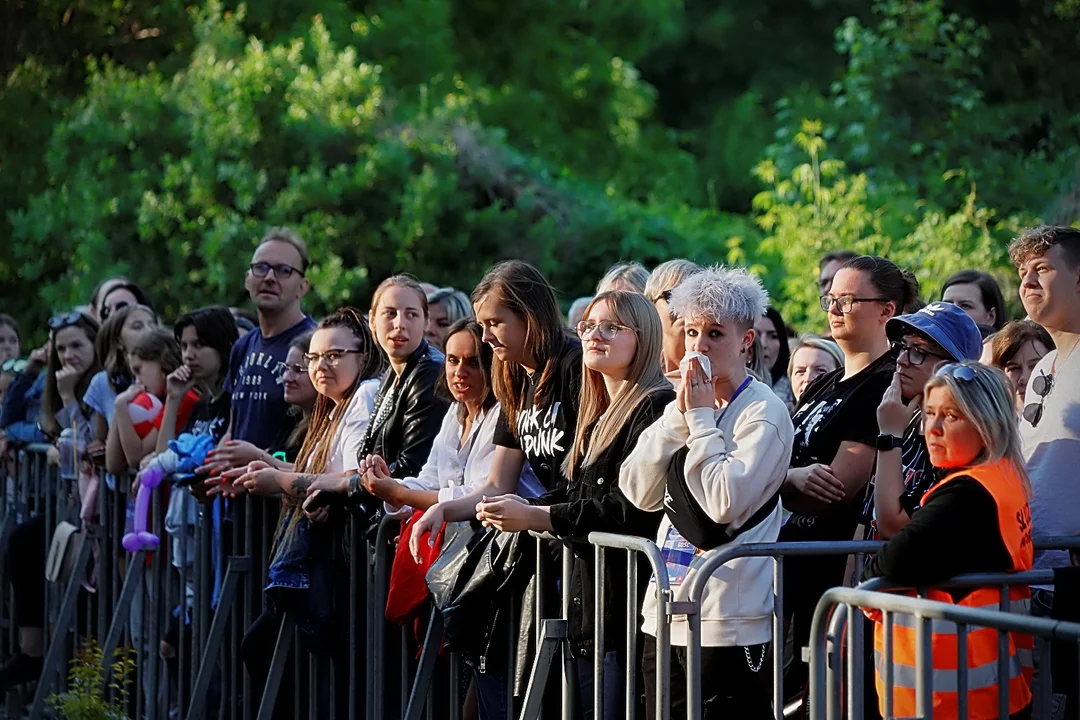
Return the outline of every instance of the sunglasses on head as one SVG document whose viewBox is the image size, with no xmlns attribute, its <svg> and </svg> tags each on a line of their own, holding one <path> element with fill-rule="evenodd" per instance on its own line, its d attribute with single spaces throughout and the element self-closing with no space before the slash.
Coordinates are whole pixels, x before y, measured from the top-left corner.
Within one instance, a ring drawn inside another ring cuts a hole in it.
<svg viewBox="0 0 1080 720">
<path fill-rule="evenodd" d="M 965 382 L 969 382 L 975 379 L 976 373 L 972 367 L 956 363 L 950 363 L 937 370 L 935 374 L 939 376 L 947 377 L 951 377 Z"/>
<path fill-rule="evenodd" d="M 0 366 L 0 372 L 7 373 L 19 373 L 23 371 L 28 364 L 28 360 L 18 359 L 9 359 Z"/>
<path fill-rule="evenodd" d="M 123 301 L 113 306 L 106 306 L 101 309 L 101 316 L 103 321 L 108 319 L 108 317 L 113 313 L 131 305 L 127 302 Z"/>
<path fill-rule="evenodd" d="M 48 322 L 49 328 L 54 331 L 77 324 L 82 319 L 82 314 L 76 311 L 66 313 L 58 314 L 50 318 Z"/>
<path fill-rule="evenodd" d="M 1052 390 L 1054 382 L 1054 375 L 1046 375 L 1044 371 L 1039 376 L 1031 380 L 1029 384 L 1029 389 L 1039 397 L 1039 402 L 1027 404 L 1024 408 L 1021 416 L 1035 428 L 1040 422 L 1044 412 L 1044 405 L 1046 398 Z"/>
</svg>

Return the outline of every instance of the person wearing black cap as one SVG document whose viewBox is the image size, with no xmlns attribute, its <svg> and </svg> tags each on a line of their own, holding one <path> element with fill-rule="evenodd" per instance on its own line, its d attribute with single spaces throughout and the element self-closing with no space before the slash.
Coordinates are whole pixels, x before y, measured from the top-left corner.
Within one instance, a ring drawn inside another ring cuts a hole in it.
<svg viewBox="0 0 1080 720">
<path fill-rule="evenodd" d="M 887 322 L 886 329 L 896 360 L 896 373 L 877 410 L 879 432 L 873 492 L 868 498 L 866 514 L 870 529 L 869 537 L 890 538 L 909 522 L 924 494 L 938 477 L 930 461 L 921 428 L 922 414 L 920 409 L 924 387 L 939 364 L 967 360 L 978 361 L 982 348 L 980 331 L 974 321 L 956 305 L 936 301 L 915 313 L 894 317 Z"/>
</svg>

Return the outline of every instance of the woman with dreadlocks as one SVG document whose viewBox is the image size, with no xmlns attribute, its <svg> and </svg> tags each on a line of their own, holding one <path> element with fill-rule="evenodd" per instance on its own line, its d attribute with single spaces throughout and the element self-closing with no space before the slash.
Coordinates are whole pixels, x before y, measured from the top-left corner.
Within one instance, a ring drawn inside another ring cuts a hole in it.
<svg viewBox="0 0 1080 720">
<path fill-rule="evenodd" d="M 335 578 L 349 578 L 347 563 L 340 550 L 345 526 L 345 512 L 326 506 L 306 515 L 301 506 L 316 478 L 330 476 L 345 478 L 357 472 L 357 453 L 366 433 L 384 360 L 376 345 L 366 321 L 354 308 L 342 308 L 324 319 L 315 330 L 303 362 L 318 394 L 308 432 L 297 458 L 294 472 L 287 472 L 256 461 L 240 471 L 235 483 L 256 494 L 282 494 L 282 512 L 271 556 L 266 609 L 247 631 L 242 644 L 245 664 L 257 685 L 265 682 L 284 611 L 295 617 L 303 645 L 312 653 L 334 659 L 338 713 L 345 713 L 348 706 L 348 650 L 347 615 L 348 584 L 335 582 Z M 282 695 L 292 691 L 291 683 L 283 683 L 275 707 L 275 717 L 291 717 L 293 710 L 293 699 Z"/>
</svg>

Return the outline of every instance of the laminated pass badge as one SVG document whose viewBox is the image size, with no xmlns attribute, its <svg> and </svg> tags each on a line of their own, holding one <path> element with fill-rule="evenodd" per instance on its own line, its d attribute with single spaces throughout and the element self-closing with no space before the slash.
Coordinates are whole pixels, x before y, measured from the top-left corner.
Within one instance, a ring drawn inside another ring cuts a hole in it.
<svg viewBox="0 0 1080 720">
<path fill-rule="evenodd" d="M 671 526 L 668 530 L 661 548 L 661 554 L 665 561 L 667 571 L 669 586 L 681 585 L 685 580 L 695 558 L 705 552 L 693 545 L 682 536 L 675 527 Z M 654 577 L 651 582 L 656 582 Z"/>
</svg>

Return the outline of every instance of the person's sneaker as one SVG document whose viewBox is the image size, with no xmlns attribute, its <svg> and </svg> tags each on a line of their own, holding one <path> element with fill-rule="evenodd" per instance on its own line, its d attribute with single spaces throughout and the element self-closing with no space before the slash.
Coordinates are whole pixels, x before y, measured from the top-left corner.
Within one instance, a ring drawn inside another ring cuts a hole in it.
<svg viewBox="0 0 1080 720">
<path fill-rule="evenodd" d="M 15 686 L 37 681 L 40 677 L 43 666 L 43 658 L 29 656 L 19 651 L 0 668 L 0 690 L 6 690 Z"/>
</svg>

